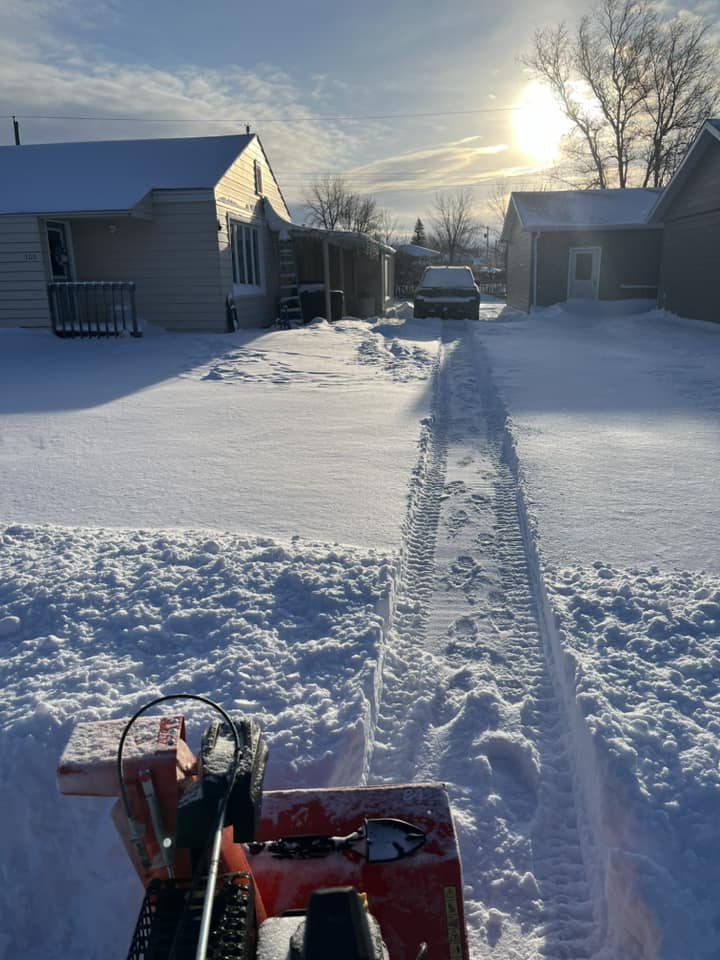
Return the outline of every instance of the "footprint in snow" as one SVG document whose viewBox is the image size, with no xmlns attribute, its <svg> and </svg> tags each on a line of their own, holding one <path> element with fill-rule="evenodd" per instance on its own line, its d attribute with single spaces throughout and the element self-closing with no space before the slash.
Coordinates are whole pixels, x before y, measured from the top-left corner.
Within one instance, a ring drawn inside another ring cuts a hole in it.
<svg viewBox="0 0 720 960">
<path fill-rule="evenodd" d="M 479 745 L 480 752 L 486 756 L 491 768 L 494 792 L 499 795 L 513 818 L 519 820 L 529 820 L 533 815 L 537 807 L 540 774 L 538 764 L 529 744 L 500 733 L 496 733 L 482 739 Z"/>
</svg>

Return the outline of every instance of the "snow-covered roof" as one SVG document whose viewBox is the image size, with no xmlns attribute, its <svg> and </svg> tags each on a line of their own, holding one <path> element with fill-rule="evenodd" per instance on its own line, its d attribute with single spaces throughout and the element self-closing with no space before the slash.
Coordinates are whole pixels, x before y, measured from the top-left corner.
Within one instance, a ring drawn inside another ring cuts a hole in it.
<svg viewBox="0 0 720 960">
<path fill-rule="evenodd" d="M 511 194 L 511 207 L 515 209 L 522 228 L 526 230 L 562 230 L 584 228 L 614 229 L 645 226 L 650 211 L 662 191 L 657 189 L 628 188 L 624 189 L 515 192 Z"/>
<path fill-rule="evenodd" d="M 720 118 L 709 118 L 703 125 L 694 141 L 660 197 L 658 197 L 651 211 L 649 218 L 651 223 L 660 223 L 670 205 L 690 176 L 693 169 L 705 152 L 710 143 L 720 140 Z"/>
<path fill-rule="evenodd" d="M 243 135 L 194 138 L 127 140 L 40 144 L 0 147 L 0 214 L 32 213 L 41 214 L 131 210 L 151 189 L 187 189 L 212 188 L 256 135 Z"/>
<path fill-rule="evenodd" d="M 439 251 L 416 244 L 409 243 L 407 244 L 401 244 L 396 247 L 396 251 L 411 257 L 419 259 L 432 259 L 441 255 Z"/>
<path fill-rule="evenodd" d="M 324 228 L 294 223 L 278 212 L 273 206 L 269 198 L 265 197 L 264 202 L 265 213 L 268 227 L 279 234 L 280 240 L 285 240 L 293 236 L 303 236 L 321 238 L 325 238 L 337 245 L 349 248 L 366 247 L 371 246 L 385 253 L 394 254 L 397 250 L 387 244 L 366 234 L 340 230 L 325 230 Z"/>
</svg>

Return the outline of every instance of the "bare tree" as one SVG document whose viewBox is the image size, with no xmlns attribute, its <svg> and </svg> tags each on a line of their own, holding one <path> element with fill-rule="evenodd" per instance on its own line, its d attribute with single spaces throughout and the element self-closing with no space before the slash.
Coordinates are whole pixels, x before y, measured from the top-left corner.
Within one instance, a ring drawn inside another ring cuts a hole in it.
<svg viewBox="0 0 720 960">
<path fill-rule="evenodd" d="M 602 119 L 578 97 L 576 91 L 575 51 L 566 26 L 563 22 L 558 28 L 536 31 L 532 51 L 520 59 L 542 80 L 548 84 L 563 112 L 573 125 L 572 132 L 567 138 L 566 147 L 571 150 L 578 141 L 583 145 L 577 152 L 577 159 L 588 159 L 586 168 L 577 172 L 585 181 L 587 186 L 607 187 L 606 157 L 601 142 L 603 127 Z"/>
<path fill-rule="evenodd" d="M 478 231 L 478 225 L 474 212 L 474 199 L 469 191 L 461 189 L 452 193 L 436 194 L 429 220 L 431 225 L 434 241 L 440 251 L 447 256 L 449 264 L 453 262 L 458 252 L 472 245 Z"/>
<path fill-rule="evenodd" d="M 670 22 L 657 24 L 650 38 L 649 49 L 649 66 L 645 81 L 644 103 L 648 132 L 642 153 L 645 164 L 644 186 L 660 186 L 668 180 L 684 155 L 703 121 L 711 116 L 720 97 L 717 60 L 709 55 L 708 23 L 678 16 Z"/>
<path fill-rule="evenodd" d="M 502 225 L 505 219 L 512 190 L 510 181 L 505 178 L 496 182 L 485 200 L 485 206 L 490 212 L 492 217 L 496 224 Z"/>
<path fill-rule="evenodd" d="M 344 216 L 341 221 L 341 225 L 345 229 L 355 233 L 371 234 L 379 228 L 381 213 L 374 198 L 370 196 L 362 196 L 351 192 L 348 197 L 347 207 Z"/>
<path fill-rule="evenodd" d="M 338 176 L 325 176 L 318 179 L 307 188 L 304 197 L 304 202 L 308 210 L 308 220 L 312 225 L 321 227 L 326 230 L 336 230 L 347 217 L 348 199 L 350 191 L 344 179 Z"/>
<path fill-rule="evenodd" d="M 398 232 L 399 218 L 395 216 L 386 208 L 381 208 L 378 213 L 378 222 L 374 234 L 375 238 L 390 246 L 395 246 L 399 243 Z"/>
<path fill-rule="evenodd" d="M 720 92 L 716 53 L 709 40 L 709 25 L 683 14 L 664 19 L 660 6 L 648 0 L 603 0 L 595 10 L 582 18 L 575 34 L 571 36 L 564 22 L 555 28 L 536 31 L 531 51 L 521 59 L 539 79 L 547 83 L 573 128 L 565 143 L 565 152 L 572 165 L 575 181 L 589 187 L 628 186 L 632 181 L 658 187 L 667 181 L 703 119 L 710 115 Z"/>
<path fill-rule="evenodd" d="M 340 176 L 326 176 L 317 179 L 305 191 L 304 202 L 308 212 L 308 219 L 311 224 L 330 231 L 340 229 L 360 233 L 371 233 L 380 226 L 380 211 L 374 198 L 370 196 L 363 196 L 353 191 L 345 179 Z"/>
</svg>

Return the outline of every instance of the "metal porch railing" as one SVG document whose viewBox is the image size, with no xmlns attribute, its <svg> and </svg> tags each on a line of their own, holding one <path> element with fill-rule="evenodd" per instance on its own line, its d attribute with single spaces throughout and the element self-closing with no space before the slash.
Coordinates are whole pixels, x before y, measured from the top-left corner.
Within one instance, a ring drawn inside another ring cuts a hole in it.
<svg viewBox="0 0 720 960">
<path fill-rule="evenodd" d="M 135 283 L 124 281 L 89 281 L 85 282 L 52 282 L 47 285 L 53 333 L 60 337 L 109 337 L 127 334 L 139 338 L 142 334 L 138 324 L 135 301 Z"/>
</svg>

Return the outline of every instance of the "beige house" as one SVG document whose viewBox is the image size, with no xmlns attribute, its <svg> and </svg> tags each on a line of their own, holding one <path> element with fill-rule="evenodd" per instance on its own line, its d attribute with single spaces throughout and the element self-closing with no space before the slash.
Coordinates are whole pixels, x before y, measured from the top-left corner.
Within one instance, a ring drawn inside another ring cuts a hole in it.
<svg viewBox="0 0 720 960">
<path fill-rule="evenodd" d="M 310 236 L 291 223 L 291 217 L 260 140 L 255 134 L 217 137 L 45 144 L 0 147 L 0 326 L 51 326 L 51 306 L 57 323 L 58 289 L 62 295 L 60 305 L 72 328 L 75 314 L 107 315 L 108 309 L 115 311 L 115 289 L 132 290 L 132 307 L 140 321 L 171 329 L 221 331 L 241 327 L 259 327 L 273 324 L 302 279 L 294 253 L 296 241 L 318 240 L 325 248 L 324 265 L 338 263 L 338 249 L 353 251 L 351 257 L 340 255 L 353 282 L 353 304 L 376 314 L 388 303 L 392 292 L 387 248 L 383 259 L 375 242 L 361 237 Z M 342 278 L 338 271 L 324 273 L 313 264 L 311 281 L 333 286 Z M 282 225 L 291 226 L 292 239 Z"/>
</svg>

